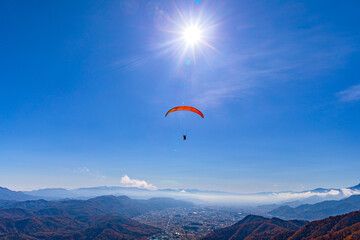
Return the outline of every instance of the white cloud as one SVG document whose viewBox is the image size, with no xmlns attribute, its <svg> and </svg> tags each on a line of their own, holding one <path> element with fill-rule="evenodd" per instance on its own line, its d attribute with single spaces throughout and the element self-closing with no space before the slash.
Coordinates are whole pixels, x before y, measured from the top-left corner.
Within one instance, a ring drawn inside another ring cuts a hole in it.
<svg viewBox="0 0 360 240">
<path fill-rule="evenodd" d="M 84 166 L 85 167 L 81 167 L 77 169 L 77 171 L 82 173 L 86 173 L 90 172 L 90 169 Z"/>
<path fill-rule="evenodd" d="M 340 101 L 347 102 L 356 101 L 360 100 L 360 83 L 359 85 L 355 85 L 345 90 L 340 92 L 337 94 L 340 100 Z"/>
<path fill-rule="evenodd" d="M 158 188 L 152 184 L 147 183 L 145 180 L 131 179 L 128 175 L 124 175 L 121 179 L 120 183 L 127 187 L 134 187 L 146 189 L 152 190 L 156 190 Z"/>
<path fill-rule="evenodd" d="M 193 100 L 196 105 L 201 106 L 202 109 L 209 107 L 215 107 L 221 104 L 225 99 L 238 98 L 239 98 L 238 93 L 242 88 L 244 94 L 242 95 L 246 95 L 245 94 L 246 87 L 236 86 L 224 86 L 222 87 L 211 89 L 209 89 L 203 92 L 197 97 Z"/>
</svg>

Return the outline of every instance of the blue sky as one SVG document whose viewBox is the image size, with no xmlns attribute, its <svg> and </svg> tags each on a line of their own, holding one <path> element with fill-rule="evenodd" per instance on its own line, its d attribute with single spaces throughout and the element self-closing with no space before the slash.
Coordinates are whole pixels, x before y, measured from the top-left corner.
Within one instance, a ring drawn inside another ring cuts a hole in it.
<svg viewBox="0 0 360 240">
<path fill-rule="evenodd" d="M 142 180 L 159 188 L 191 188 L 240 192 L 299 190 L 320 187 L 346 187 L 359 183 L 360 129 L 360 55 L 359 2 L 317 1 L 144 1 L 138 0 L 88 1 L 0 1 L 0 186 L 18 190 L 52 187 L 70 188 L 109 185 L 122 186 L 121 179 L 125 175 L 132 179 Z M 203 37 L 215 50 L 203 44 L 195 48 L 195 52 L 185 51 L 185 45 L 173 31 L 183 25 L 179 11 L 186 21 L 199 21 L 207 30 Z M 185 116 L 175 113 L 165 119 L 164 115 L 170 108 L 183 104 L 195 106 L 205 114 L 204 120 L 192 114 Z M 182 122 L 186 118 L 188 141 L 182 141 Z"/>
</svg>

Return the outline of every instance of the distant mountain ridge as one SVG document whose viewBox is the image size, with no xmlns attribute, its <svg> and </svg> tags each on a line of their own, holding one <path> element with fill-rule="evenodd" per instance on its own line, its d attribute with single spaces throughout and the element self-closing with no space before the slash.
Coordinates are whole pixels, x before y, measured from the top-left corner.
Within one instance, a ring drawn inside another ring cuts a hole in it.
<svg viewBox="0 0 360 240">
<path fill-rule="evenodd" d="M 294 208 L 287 206 L 282 206 L 275 209 L 268 213 L 274 216 L 286 219 L 294 219 L 313 220 L 317 220 L 325 218 L 331 216 L 348 213 L 354 211 L 360 210 L 360 195 L 354 195 L 347 198 L 341 200 L 333 201 L 324 201 L 319 203 L 313 204 L 305 204 Z"/>
<path fill-rule="evenodd" d="M 148 199 L 154 197 L 169 197 L 186 200 L 198 203 L 216 203 L 253 205 L 270 204 L 279 204 L 283 205 L 287 202 L 292 202 L 294 207 L 306 203 L 315 203 L 327 200 L 337 200 L 351 196 L 351 195 L 360 194 L 360 184 L 351 187 L 339 189 L 333 188 L 326 189 L 320 188 L 298 192 L 293 191 L 271 192 L 265 192 L 249 194 L 244 194 L 215 191 L 206 191 L 194 189 L 164 189 L 150 190 L 141 188 L 129 187 L 107 186 L 74 189 L 54 188 L 49 188 L 30 191 L 17 192 L 4 188 L 0 188 L 0 199 L 11 200 L 27 200 L 36 199 L 57 200 L 66 198 L 79 199 L 87 199 L 105 195 L 113 195 L 117 196 L 124 195 L 134 198 Z"/>
<path fill-rule="evenodd" d="M 205 236 L 200 240 L 227 240 L 231 239 L 242 240 L 320 240 L 349 239 L 360 239 L 360 210 L 346 214 L 327 218 L 322 220 L 310 222 L 294 220 L 290 221 L 287 221 L 276 218 L 267 219 L 259 216 L 249 215 L 237 223 L 229 227 L 216 230 Z"/>
<path fill-rule="evenodd" d="M 1 187 L 0 188 L 0 200 L 17 200 L 19 201 L 28 200 L 39 199 L 35 196 L 29 195 L 24 193 L 20 191 L 13 191 L 7 188 Z"/>
</svg>

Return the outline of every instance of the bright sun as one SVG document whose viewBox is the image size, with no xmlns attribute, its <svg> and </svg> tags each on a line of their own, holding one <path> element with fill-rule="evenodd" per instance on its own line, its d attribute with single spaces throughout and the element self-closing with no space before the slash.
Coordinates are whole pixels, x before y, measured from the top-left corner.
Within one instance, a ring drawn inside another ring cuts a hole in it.
<svg viewBox="0 0 360 240">
<path fill-rule="evenodd" d="M 189 60 L 192 56 L 192 62 L 196 63 L 196 59 L 199 54 L 203 56 L 208 54 L 207 48 L 210 48 L 211 50 L 218 51 L 209 41 L 210 40 L 214 41 L 214 30 L 219 24 L 215 18 L 201 18 L 203 14 L 201 10 L 197 15 L 192 15 L 192 12 L 182 12 L 176 7 L 178 15 L 174 15 L 174 17 L 169 16 L 166 27 L 162 30 L 168 33 L 174 34 L 172 38 L 168 41 L 161 44 L 165 51 L 171 50 L 177 53 L 180 61 L 184 60 L 184 58 L 187 58 L 187 64 L 191 62 Z"/>
<path fill-rule="evenodd" d="M 197 43 L 201 40 L 201 33 L 200 29 L 195 26 L 188 26 L 190 27 L 186 28 L 183 34 L 183 36 L 185 40 L 188 44 L 193 45 Z"/>
</svg>

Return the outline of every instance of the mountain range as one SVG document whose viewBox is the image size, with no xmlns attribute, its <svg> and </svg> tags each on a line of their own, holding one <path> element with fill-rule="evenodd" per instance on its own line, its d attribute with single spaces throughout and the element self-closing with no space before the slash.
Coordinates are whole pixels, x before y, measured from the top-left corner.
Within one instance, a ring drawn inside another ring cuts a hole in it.
<svg viewBox="0 0 360 240">
<path fill-rule="evenodd" d="M 354 211 L 360 210 L 360 195 L 354 195 L 347 198 L 341 200 L 335 201 L 324 201 L 319 203 L 313 204 L 306 204 L 298 206 L 294 208 L 289 206 L 281 206 L 269 212 L 270 215 L 278 217 L 285 219 L 294 219 L 313 220 L 317 220 L 336 215 L 347 213 Z"/>
<path fill-rule="evenodd" d="M 167 198 L 152 198 L 147 200 L 137 199 L 132 199 L 126 196 L 110 196 L 97 197 L 84 200 L 76 199 L 50 200 L 29 200 L 25 201 L 5 200 L 0 200 L 0 239 L 114 239 L 146 239 L 155 234 L 161 232 L 160 229 L 142 224 L 131 219 L 136 216 L 152 211 L 156 211 L 174 207 L 189 208 L 195 206 L 189 202 Z M 346 214 L 328 218 L 318 221 L 309 222 L 305 220 L 284 220 L 277 217 L 269 218 L 253 215 L 249 215 L 237 223 L 227 228 L 218 229 L 202 238 L 203 240 L 240 239 L 252 240 L 261 239 L 346 239 L 360 239 L 360 210 Z M 354 195 L 343 200 L 333 201 L 326 201 L 315 204 L 305 204 L 294 208 L 288 207 L 280 207 L 269 212 L 284 217 L 310 219 L 318 219 L 331 215 L 360 209 L 360 195 Z"/>
<path fill-rule="evenodd" d="M 126 196 L 103 196 L 85 200 L 70 200 L 50 201 L 42 200 L 14 201 L 0 201 L 0 213 L 0 217 L 7 217 L 2 215 L 3 211 L 1 209 L 22 209 L 31 211 L 35 211 L 33 214 L 41 210 L 60 212 L 65 216 L 76 216 L 80 215 L 87 216 L 92 216 L 114 214 L 120 214 L 121 216 L 130 218 L 150 211 L 156 211 L 168 208 L 181 207 L 185 208 L 194 206 L 192 203 L 168 198 L 155 198 L 144 200 L 132 199 Z"/>
<path fill-rule="evenodd" d="M 205 236 L 200 240 L 228 240 L 230 239 L 237 240 L 305 240 L 309 239 L 316 240 L 351 239 L 360 239 L 360 210 L 343 215 L 328 218 L 318 221 L 309 222 L 296 220 L 287 221 L 276 218 L 271 218 L 271 219 L 253 215 L 249 215 L 237 223 L 229 227 L 216 230 Z"/>
<path fill-rule="evenodd" d="M 294 231 L 299 229 L 307 223 L 306 221 L 299 221 L 295 220 L 291 221 L 286 221 L 276 218 L 272 218 L 270 219 L 259 216 L 253 215 L 247 215 L 244 219 L 233 225 L 229 227 L 221 229 L 216 230 L 203 238 L 203 240 L 217 240 L 240 239 L 270 239 L 269 236 L 273 237 L 288 231 Z"/>
<path fill-rule="evenodd" d="M 55 216 L 30 216 L 23 218 L 0 218 L 0 239 L 100 239 L 104 240 L 109 239 L 146 239 L 150 236 L 161 231 L 160 229 L 139 223 L 133 220 L 124 218 L 118 215 L 90 216 L 83 216 L 74 218 L 60 215 Z M 29 211 L 28 214 L 33 215 Z M 13 213 L 17 216 L 17 213 Z"/>
<path fill-rule="evenodd" d="M 0 201 L 0 239 L 100 239 L 104 240 L 109 239 L 147 239 L 152 235 L 162 231 L 157 228 L 142 224 L 129 218 L 151 211 L 155 211 L 169 208 L 180 207 L 184 208 L 193 206 L 192 203 L 176 200 L 169 198 L 154 198 L 146 200 L 140 200 L 134 199 L 124 196 L 103 196 L 85 200 L 74 200 L 74 199 L 55 201 L 37 200 L 17 201 L 11 200 L 4 200 Z"/>
</svg>

